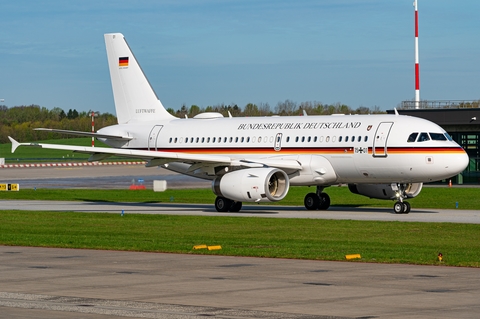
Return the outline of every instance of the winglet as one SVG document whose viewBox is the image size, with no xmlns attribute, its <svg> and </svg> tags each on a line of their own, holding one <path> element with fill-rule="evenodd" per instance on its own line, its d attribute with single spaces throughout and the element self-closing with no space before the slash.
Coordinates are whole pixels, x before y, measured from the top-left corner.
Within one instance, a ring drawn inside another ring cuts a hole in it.
<svg viewBox="0 0 480 319">
<path fill-rule="evenodd" d="M 12 144 L 12 151 L 10 152 L 14 153 L 15 151 L 21 144 L 11 137 L 9 135 L 8 137 Z"/>
</svg>

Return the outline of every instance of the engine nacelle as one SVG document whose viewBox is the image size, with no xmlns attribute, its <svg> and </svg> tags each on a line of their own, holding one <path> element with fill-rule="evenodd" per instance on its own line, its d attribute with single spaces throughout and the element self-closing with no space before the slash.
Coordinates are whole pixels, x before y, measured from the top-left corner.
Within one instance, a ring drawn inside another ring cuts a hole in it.
<svg viewBox="0 0 480 319">
<path fill-rule="evenodd" d="M 391 184 L 348 184 L 349 190 L 353 193 L 377 199 L 396 199 L 396 195 L 397 191 L 392 188 Z M 421 191 L 424 183 L 410 183 L 406 185 L 404 195 L 408 198 L 412 198 L 417 196 Z"/>
<path fill-rule="evenodd" d="M 282 200 L 288 192 L 289 188 L 289 178 L 285 172 L 276 168 L 252 168 L 248 169 L 243 169 L 231 172 L 216 178 L 212 183 L 212 189 L 215 194 L 235 201 L 258 202 L 269 202 Z"/>
</svg>

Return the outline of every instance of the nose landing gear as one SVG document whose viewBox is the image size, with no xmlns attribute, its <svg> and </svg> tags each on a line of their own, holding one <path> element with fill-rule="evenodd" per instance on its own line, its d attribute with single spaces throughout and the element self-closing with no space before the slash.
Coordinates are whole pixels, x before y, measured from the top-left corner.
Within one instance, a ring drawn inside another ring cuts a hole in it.
<svg viewBox="0 0 480 319">
<path fill-rule="evenodd" d="M 409 213 L 411 209 L 411 205 L 407 202 L 404 202 L 399 200 L 395 203 L 393 208 L 396 215 L 397 214 L 407 214 Z"/>
<path fill-rule="evenodd" d="M 396 194 L 395 194 L 397 199 L 398 199 L 395 203 L 393 208 L 396 215 L 397 214 L 407 214 L 409 213 L 411 209 L 411 205 L 407 202 L 402 201 L 407 197 L 406 191 L 407 185 L 403 184 L 392 184 L 392 190 L 394 190 Z"/>
</svg>

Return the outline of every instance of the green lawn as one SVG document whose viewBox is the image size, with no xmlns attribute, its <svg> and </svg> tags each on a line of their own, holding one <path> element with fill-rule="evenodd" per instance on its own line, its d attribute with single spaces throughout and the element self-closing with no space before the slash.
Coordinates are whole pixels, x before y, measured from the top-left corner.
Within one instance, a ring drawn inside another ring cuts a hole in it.
<svg viewBox="0 0 480 319">
<path fill-rule="evenodd" d="M 346 254 L 361 254 L 363 262 L 394 263 L 480 267 L 480 225 L 470 224 L 383 222 L 339 220 L 285 219 L 270 218 L 182 216 L 127 214 L 123 216 L 118 214 L 1 211 L 0 216 L 0 244 L 7 245 L 99 249 L 178 253 L 213 254 L 240 256 L 325 260 L 345 260 Z M 202 244 L 211 245 L 221 245 L 222 249 L 217 251 L 193 250 L 193 246 Z M 440 263 L 436 257 L 441 251 L 445 260 Z"/>
</svg>

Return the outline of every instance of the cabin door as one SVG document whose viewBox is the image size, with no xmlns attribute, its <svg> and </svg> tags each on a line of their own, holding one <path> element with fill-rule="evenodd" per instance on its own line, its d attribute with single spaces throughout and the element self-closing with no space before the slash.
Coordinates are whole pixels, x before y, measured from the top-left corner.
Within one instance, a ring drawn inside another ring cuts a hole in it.
<svg viewBox="0 0 480 319">
<path fill-rule="evenodd" d="M 390 131 L 392 126 L 393 126 L 393 122 L 381 122 L 378 127 L 375 134 L 373 142 L 373 157 L 387 157 L 388 153 L 387 152 L 387 142 Z"/>
<path fill-rule="evenodd" d="M 148 140 L 148 150 L 157 150 L 157 141 L 159 134 L 159 133 L 163 127 L 163 125 L 155 125 L 150 132 Z"/>
<path fill-rule="evenodd" d="M 274 146 L 274 150 L 276 151 L 280 151 L 281 149 L 282 133 L 277 133 L 275 139 Z"/>
</svg>

